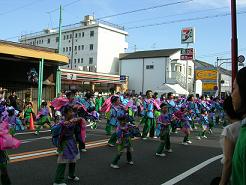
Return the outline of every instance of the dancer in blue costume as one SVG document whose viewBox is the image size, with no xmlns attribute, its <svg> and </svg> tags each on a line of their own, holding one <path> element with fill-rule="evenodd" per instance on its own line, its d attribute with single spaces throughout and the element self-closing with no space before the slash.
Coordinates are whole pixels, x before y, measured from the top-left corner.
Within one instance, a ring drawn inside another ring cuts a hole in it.
<svg viewBox="0 0 246 185">
<path fill-rule="evenodd" d="M 130 129 L 132 126 L 128 123 L 128 119 L 127 116 L 121 116 L 123 117 L 118 117 L 118 119 L 119 125 L 118 125 L 116 130 L 117 142 L 117 154 L 114 159 L 110 165 L 111 168 L 117 169 L 119 168 L 118 163 L 122 154 L 125 152 L 126 152 L 127 159 L 127 163 L 131 165 L 135 164 L 134 163 L 132 159 L 132 151 L 133 151 L 131 139 L 131 133 Z"/>
<path fill-rule="evenodd" d="M 172 114 L 171 115 L 175 112 L 177 111 L 177 106 L 174 100 L 173 93 L 171 92 L 169 92 L 167 96 L 167 100 L 166 101 L 169 107 L 168 108 L 168 114 Z M 171 129 L 172 127 L 171 131 L 174 133 L 177 133 L 176 129 L 177 127 L 177 121 L 173 120 L 171 123 Z"/>
<path fill-rule="evenodd" d="M 166 103 L 162 103 L 160 106 L 161 110 L 161 115 L 158 117 L 157 122 L 157 123 L 160 127 L 160 143 L 156 152 L 156 156 L 164 157 L 165 155 L 165 153 L 163 153 L 164 147 L 166 151 L 170 153 L 172 152 L 170 140 L 170 126 L 172 118 L 172 115 L 168 114 L 168 107 Z"/>
<path fill-rule="evenodd" d="M 146 97 L 143 103 L 143 111 L 142 113 L 143 117 L 141 123 L 145 124 L 144 125 L 142 136 L 143 139 L 147 139 L 147 136 L 149 132 L 149 137 L 154 137 L 154 133 L 156 124 L 156 121 L 154 115 L 154 106 L 158 109 L 159 109 L 159 105 L 157 105 L 157 104 L 152 97 L 152 92 L 153 91 L 149 90 L 147 91 L 146 92 Z"/>
<path fill-rule="evenodd" d="M 73 106 L 68 105 L 63 108 L 63 111 L 65 119 L 65 120 L 60 122 L 60 123 L 62 127 L 61 138 L 58 147 L 58 157 L 57 161 L 58 165 L 56 171 L 55 179 L 53 185 L 66 185 L 65 182 L 65 174 L 66 164 L 69 164 L 69 172 L 68 179 L 71 180 L 75 181 L 79 181 L 79 177 L 75 177 L 75 164 L 78 159 L 80 159 L 80 154 L 74 136 L 75 130 L 75 126 L 81 122 L 83 118 L 74 118 Z"/>
<path fill-rule="evenodd" d="M 200 112 L 198 108 L 197 104 L 194 100 L 194 96 L 192 95 L 190 95 L 187 99 L 187 108 L 190 114 L 191 120 L 191 128 L 194 129 L 195 127 L 195 122 L 196 118 L 198 118 L 200 114 Z"/>
<path fill-rule="evenodd" d="M 40 111 L 39 112 L 36 117 L 37 122 L 38 126 L 36 129 L 35 134 L 38 135 L 40 131 L 41 127 L 45 126 L 43 125 L 45 124 L 49 124 L 47 125 L 51 126 L 51 114 L 49 108 L 47 106 L 47 102 L 42 102 Z"/>
<path fill-rule="evenodd" d="M 110 115 L 109 124 L 116 129 L 119 124 L 118 117 L 121 117 L 125 115 L 126 113 L 126 112 L 122 105 L 121 106 L 121 102 L 119 96 L 112 96 L 111 99 L 111 103 L 112 103 L 110 111 Z M 117 139 L 117 135 L 115 131 L 111 136 L 108 142 L 108 145 L 111 146 L 115 146 Z"/>
<path fill-rule="evenodd" d="M 201 138 L 205 138 L 206 140 L 207 136 L 205 135 L 208 129 L 209 125 L 209 119 L 208 114 L 206 109 L 202 109 L 200 119 L 200 125 L 201 127 L 200 134 L 197 138 L 199 141 Z"/>
</svg>

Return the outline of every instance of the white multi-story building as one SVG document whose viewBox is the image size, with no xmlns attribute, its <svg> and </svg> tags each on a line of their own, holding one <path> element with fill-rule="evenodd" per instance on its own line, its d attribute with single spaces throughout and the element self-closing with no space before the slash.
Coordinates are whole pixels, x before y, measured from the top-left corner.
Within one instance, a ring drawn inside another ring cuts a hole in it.
<svg viewBox="0 0 246 185">
<path fill-rule="evenodd" d="M 69 64 L 62 67 L 68 69 L 88 71 L 93 72 L 97 72 L 115 74 L 119 74 L 119 54 L 124 53 L 128 46 L 126 39 L 127 33 L 124 28 L 110 23 L 95 20 L 92 16 L 86 16 L 83 22 L 76 24 L 62 27 L 62 53 L 69 57 Z M 58 49 L 58 29 L 47 29 L 40 32 L 34 33 L 21 36 L 20 42 L 22 43 L 51 48 Z"/>
<path fill-rule="evenodd" d="M 120 75 L 124 76 L 124 75 L 128 76 L 129 90 L 133 91 L 136 93 L 145 93 L 148 89 L 155 90 L 163 84 L 178 84 L 182 87 L 190 92 L 193 92 L 194 76 L 194 64 L 192 60 L 180 60 L 181 49 L 177 48 L 177 49 L 150 50 L 148 51 L 139 51 L 131 53 L 125 53 L 120 55 Z"/>
</svg>

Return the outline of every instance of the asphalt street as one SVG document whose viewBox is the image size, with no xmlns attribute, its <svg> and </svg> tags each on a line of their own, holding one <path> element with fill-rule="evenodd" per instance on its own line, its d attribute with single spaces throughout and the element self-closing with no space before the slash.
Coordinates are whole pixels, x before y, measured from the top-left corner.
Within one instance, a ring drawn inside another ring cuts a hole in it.
<svg viewBox="0 0 246 185">
<path fill-rule="evenodd" d="M 75 182 L 67 181 L 67 184 L 75 185 L 153 185 L 161 185 L 172 180 L 177 180 L 178 176 L 209 159 L 219 155 L 222 153 L 219 143 L 219 137 L 221 129 L 216 128 L 213 134 L 209 134 L 208 139 L 196 140 L 196 131 L 194 131 L 191 138 L 192 144 L 188 146 L 181 145 L 183 137 L 182 133 L 172 134 L 171 139 L 171 147 L 174 153 L 167 153 L 167 157 L 156 157 L 155 152 L 159 143 L 158 139 L 151 139 L 145 140 L 137 139 L 133 141 L 133 145 L 134 149 L 133 156 L 134 165 L 130 165 L 126 163 L 126 157 L 124 154 L 119 163 L 120 169 L 113 169 L 109 166 L 116 153 L 116 148 L 107 146 L 106 143 L 107 136 L 105 134 L 103 123 L 95 130 L 88 129 L 87 136 L 88 149 L 86 153 L 81 153 L 81 158 L 76 164 L 76 175 L 80 178 L 80 182 Z M 54 178 L 56 167 L 56 156 L 53 152 L 52 154 L 38 155 L 35 157 L 28 157 L 19 161 L 12 160 L 8 166 L 8 169 L 13 185 L 51 185 Z M 55 150 L 50 138 L 50 132 L 42 132 L 38 137 L 32 133 L 28 133 L 15 136 L 23 142 L 19 149 L 9 151 L 10 157 L 28 155 L 32 155 L 39 152 L 48 152 L 52 149 Z M 181 185 L 207 185 L 215 177 L 220 175 L 221 169 L 220 158 L 187 176 L 182 176 L 183 180 L 178 181 L 176 184 Z"/>
</svg>

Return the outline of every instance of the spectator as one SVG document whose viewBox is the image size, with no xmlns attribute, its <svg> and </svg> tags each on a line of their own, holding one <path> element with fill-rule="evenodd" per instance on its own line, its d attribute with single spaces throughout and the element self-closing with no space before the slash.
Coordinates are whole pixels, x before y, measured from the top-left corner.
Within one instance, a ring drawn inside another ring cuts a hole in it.
<svg viewBox="0 0 246 185">
<path fill-rule="evenodd" d="M 8 99 L 9 99 L 10 105 L 11 106 L 15 108 L 16 110 L 17 108 L 17 98 L 16 93 L 17 92 L 13 91 L 12 92 Z"/>
<path fill-rule="evenodd" d="M 227 125 L 223 130 L 222 135 L 221 133 L 222 138 L 221 139 L 221 143 L 223 151 L 224 156 L 221 161 L 223 165 L 222 176 L 219 185 L 225 185 L 229 182 L 231 174 L 231 166 L 233 154 L 235 146 L 239 133 L 241 124 L 240 123 L 241 115 L 240 115 L 234 111 L 232 104 L 232 100 L 231 96 L 230 96 L 226 98 L 223 105 L 224 110 L 228 117 L 231 124 Z"/>
<path fill-rule="evenodd" d="M 242 114 L 241 126 L 239 135 L 235 148 L 232 161 L 232 185 L 245 185 L 246 183 L 246 131 L 246 82 L 245 84 L 246 78 L 246 67 L 243 67 L 238 73 L 235 80 L 234 81 L 233 86 L 232 101 L 234 109 L 236 112 Z"/>
</svg>

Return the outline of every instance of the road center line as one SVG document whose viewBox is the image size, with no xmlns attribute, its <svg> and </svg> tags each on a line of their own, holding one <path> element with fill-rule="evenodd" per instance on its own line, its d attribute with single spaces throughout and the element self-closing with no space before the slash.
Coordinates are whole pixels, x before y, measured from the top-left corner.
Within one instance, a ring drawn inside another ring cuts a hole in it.
<svg viewBox="0 0 246 185">
<path fill-rule="evenodd" d="M 196 166 L 181 174 L 177 176 L 162 184 L 160 185 L 172 185 L 177 183 L 182 180 L 186 178 L 197 171 L 198 171 L 211 163 L 212 163 L 217 160 L 223 157 L 223 154 L 216 156 L 207 160 Z"/>
</svg>

